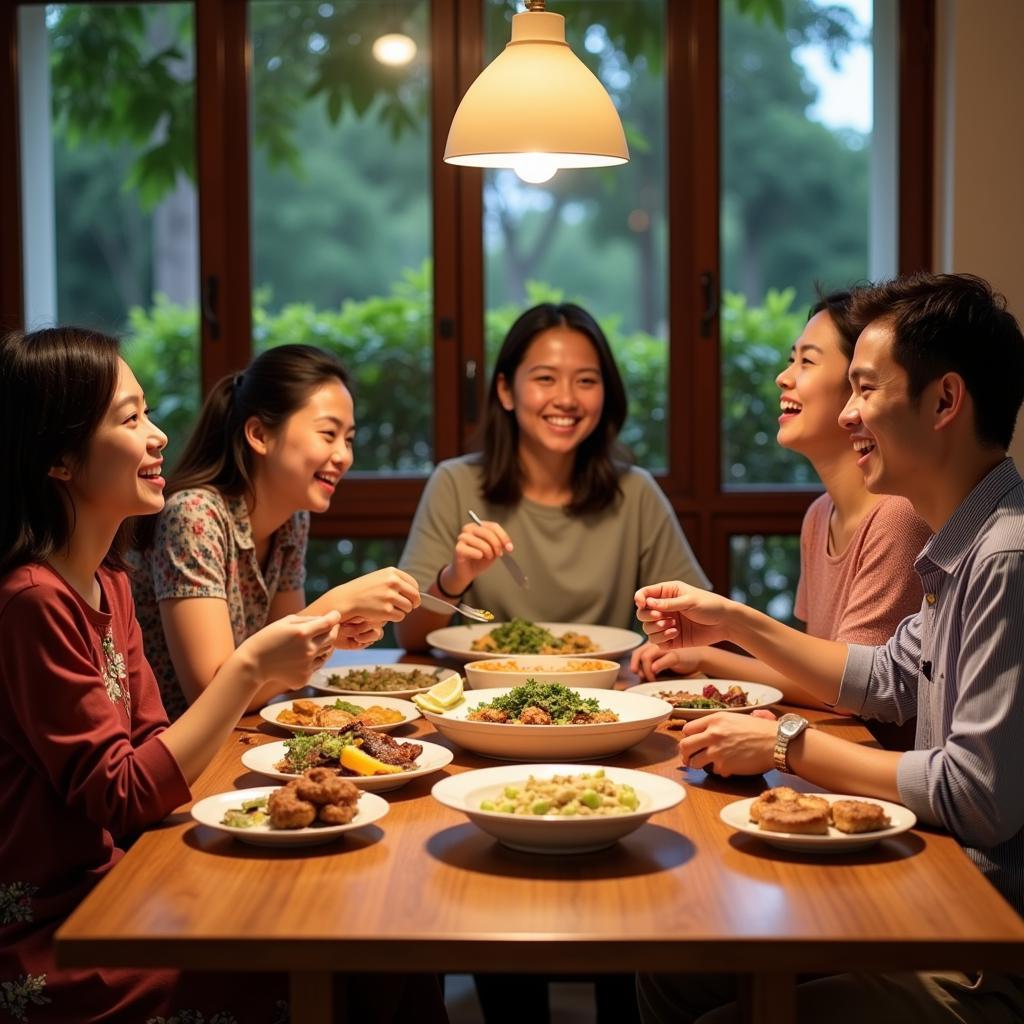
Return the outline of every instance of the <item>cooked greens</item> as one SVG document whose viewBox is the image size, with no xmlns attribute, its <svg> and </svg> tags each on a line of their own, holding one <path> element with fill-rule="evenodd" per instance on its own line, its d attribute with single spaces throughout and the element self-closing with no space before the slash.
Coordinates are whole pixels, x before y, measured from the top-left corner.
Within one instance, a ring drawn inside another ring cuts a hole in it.
<svg viewBox="0 0 1024 1024">
<path fill-rule="evenodd" d="M 326 762 L 335 762 L 340 761 L 341 752 L 344 747 L 355 743 L 355 737 L 351 731 L 339 734 L 322 733 L 297 735 L 285 742 L 290 773 L 300 774 L 309 768 L 316 767 Z"/>
<path fill-rule="evenodd" d="M 583 698 L 575 691 L 561 684 L 544 683 L 528 680 L 526 684 L 513 689 L 507 694 L 496 698 L 488 704 L 477 705 L 476 711 L 486 708 L 507 713 L 512 720 L 518 720 L 526 707 L 540 708 L 550 716 L 553 724 L 569 724 L 577 715 L 584 714 L 594 715 L 602 711 L 596 698 Z"/>
</svg>

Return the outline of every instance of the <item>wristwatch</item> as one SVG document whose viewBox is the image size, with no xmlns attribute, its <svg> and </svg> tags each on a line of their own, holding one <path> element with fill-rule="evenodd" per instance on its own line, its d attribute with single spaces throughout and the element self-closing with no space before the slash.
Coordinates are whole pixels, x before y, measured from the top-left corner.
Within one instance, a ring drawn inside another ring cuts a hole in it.
<svg viewBox="0 0 1024 1024">
<path fill-rule="evenodd" d="M 775 768 L 780 772 L 791 773 L 787 757 L 789 745 L 792 741 L 807 729 L 810 723 L 805 717 L 792 713 L 788 713 L 779 718 L 773 756 Z"/>
</svg>

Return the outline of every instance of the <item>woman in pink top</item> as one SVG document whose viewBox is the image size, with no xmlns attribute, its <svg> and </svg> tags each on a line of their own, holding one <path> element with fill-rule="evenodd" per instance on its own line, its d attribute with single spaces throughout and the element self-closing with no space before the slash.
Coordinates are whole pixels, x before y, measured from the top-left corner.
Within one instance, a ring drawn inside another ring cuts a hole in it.
<svg viewBox="0 0 1024 1024">
<path fill-rule="evenodd" d="M 827 491 L 808 508 L 801 531 L 801 573 L 794 612 L 812 635 L 862 644 L 880 644 L 892 636 L 898 623 L 921 607 L 922 589 L 912 564 L 931 533 L 904 498 L 874 495 L 866 490 L 848 434 L 839 424 L 839 416 L 849 397 L 848 368 L 861 326 L 850 318 L 850 292 L 842 291 L 826 295 L 813 308 L 804 330 L 795 343 L 787 366 L 775 380 L 781 392 L 778 443 L 809 458 Z M 667 651 L 646 645 L 633 654 L 632 669 L 650 679 L 663 670 L 681 674 L 700 672 L 712 677 L 756 681 L 780 687 L 792 703 L 816 703 L 786 679 L 756 659 L 712 647 Z M 905 743 L 905 731 L 895 742 Z"/>
<path fill-rule="evenodd" d="M 334 648 L 339 612 L 315 616 L 286 615 L 243 642 L 179 720 L 169 726 L 147 661 L 121 557 L 123 520 L 156 512 L 163 506 L 162 452 L 167 438 L 149 419 L 142 390 L 111 337 L 70 327 L 0 337 L 0 681 L 0 933 L 0 1018 L 28 1022 L 146 1022 L 164 1018 L 269 1024 L 281 1017 L 276 995 L 285 991 L 283 979 L 215 975 L 185 976 L 173 971 L 58 969 L 53 958 L 52 935 L 77 905 L 118 862 L 128 841 L 190 799 L 190 786 L 226 739 L 254 694 L 273 680 L 283 689 L 296 689 Z M 427 1020 L 440 1001 L 428 998 L 410 1008 Z M 401 999 L 404 984 L 384 986 L 387 1004 Z"/>
</svg>

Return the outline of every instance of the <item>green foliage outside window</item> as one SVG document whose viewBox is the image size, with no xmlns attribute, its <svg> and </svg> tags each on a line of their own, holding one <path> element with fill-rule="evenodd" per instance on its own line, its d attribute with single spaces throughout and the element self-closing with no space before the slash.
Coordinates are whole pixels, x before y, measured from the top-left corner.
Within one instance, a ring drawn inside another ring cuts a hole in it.
<svg viewBox="0 0 1024 1024">
<path fill-rule="evenodd" d="M 283 343 L 310 343 L 335 353 L 352 373 L 357 412 L 356 470 L 428 472 L 434 459 L 423 439 L 431 436 L 430 406 L 423 396 L 432 372 L 431 268 L 429 264 L 405 272 L 388 295 L 344 303 L 340 309 L 326 310 L 298 302 L 270 311 L 265 294 L 259 295 L 253 312 L 254 344 L 258 351 Z M 806 316 L 792 310 L 793 292 L 769 292 L 763 306 L 750 306 L 742 296 L 726 293 L 723 303 L 724 395 L 730 396 L 723 410 L 726 481 L 742 484 L 745 471 L 755 478 L 804 483 L 815 481 L 808 464 L 777 447 L 773 434 L 764 430 L 765 413 L 777 407 L 778 392 L 774 383 Z M 158 299 L 152 309 L 133 308 L 124 353 L 143 386 L 157 421 L 171 438 L 171 458 L 193 423 L 199 398 L 198 366 L 195 359 L 197 310 Z M 664 419 L 673 395 L 666 394 L 667 350 L 664 341 L 641 332 L 624 333 L 614 317 L 602 322 L 627 383 L 631 412 L 622 436 L 640 466 L 666 466 Z M 488 311 L 485 328 L 487 349 L 491 358 L 520 309 L 510 306 Z M 528 302 L 561 301 L 563 294 L 539 282 L 528 284 Z"/>
</svg>

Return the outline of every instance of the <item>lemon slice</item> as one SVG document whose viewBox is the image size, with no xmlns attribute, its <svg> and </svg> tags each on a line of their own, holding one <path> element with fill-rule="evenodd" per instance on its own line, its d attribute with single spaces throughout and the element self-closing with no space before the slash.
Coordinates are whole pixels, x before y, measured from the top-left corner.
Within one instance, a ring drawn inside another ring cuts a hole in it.
<svg viewBox="0 0 1024 1024">
<path fill-rule="evenodd" d="M 463 701 L 463 680 L 459 674 L 455 673 L 437 684 L 426 691 L 426 696 L 430 697 L 445 709 L 452 708 Z"/>
<path fill-rule="evenodd" d="M 444 714 L 446 708 L 427 693 L 415 694 L 412 699 L 415 704 L 422 710 L 437 714 Z"/>
</svg>

